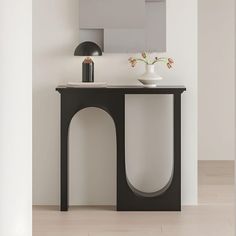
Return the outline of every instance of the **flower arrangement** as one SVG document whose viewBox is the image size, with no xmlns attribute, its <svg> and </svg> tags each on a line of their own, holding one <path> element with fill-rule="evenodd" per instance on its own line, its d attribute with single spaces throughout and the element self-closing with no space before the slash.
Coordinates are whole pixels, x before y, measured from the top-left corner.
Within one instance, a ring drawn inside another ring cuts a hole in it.
<svg viewBox="0 0 236 236">
<path fill-rule="evenodd" d="M 171 69 L 174 63 L 173 59 L 172 58 L 160 57 L 154 57 L 154 59 L 150 59 L 150 56 L 145 52 L 144 52 L 141 54 L 141 58 L 138 58 L 130 57 L 128 60 L 132 67 L 136 67 L 135 66 L 138 62 L 139 61 L 140 61 L 146 64 L 147 65 L 155 65 L 153 64 L 161 62 L 165 64 L 166 64 L 166 66 L 170 69 Z"/>
</svg>

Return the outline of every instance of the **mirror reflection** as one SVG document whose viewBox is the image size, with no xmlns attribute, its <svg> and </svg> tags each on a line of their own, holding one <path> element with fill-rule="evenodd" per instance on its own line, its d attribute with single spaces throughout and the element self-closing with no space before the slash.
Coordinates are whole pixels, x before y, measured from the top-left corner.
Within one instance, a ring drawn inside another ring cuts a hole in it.
<svg viewBox="0 0 236 236">
<path fill-rule="evenodd" d="M 152 52 L 166 52 L 166 0 L 79 0 L 79 12 L 80 42 L 89 41 L 97 43 L 105 53 L 135 53 L 143 51 Z"/>
</svg>

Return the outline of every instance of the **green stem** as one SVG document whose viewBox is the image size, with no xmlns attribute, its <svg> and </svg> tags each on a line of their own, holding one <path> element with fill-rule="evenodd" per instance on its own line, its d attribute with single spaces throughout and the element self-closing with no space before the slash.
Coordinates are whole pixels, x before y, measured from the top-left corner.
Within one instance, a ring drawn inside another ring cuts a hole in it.
<svg viewBox="0 0 236 236">
<path fill-rule="evenodd" d="M 147 64 L 149 64 L 146 60 L 142 59 L 136 59 L 137 61 L 141 61 Z"/>
<path fill-rule="evenodd" d="M 158 60 L 156 60 L 151 64 L 154 64 L 158 62 L 160 62 L 167 63 L 167 59 L 162 58 L 164 59 L 160 58 L 158 58 Z"/>
<path fill-rule="evenodd" d="M 168 59 L 169 58 L 162 57 L 160 58 L 158 58 L 158 59 L 167 61 Z"/>
</svg>

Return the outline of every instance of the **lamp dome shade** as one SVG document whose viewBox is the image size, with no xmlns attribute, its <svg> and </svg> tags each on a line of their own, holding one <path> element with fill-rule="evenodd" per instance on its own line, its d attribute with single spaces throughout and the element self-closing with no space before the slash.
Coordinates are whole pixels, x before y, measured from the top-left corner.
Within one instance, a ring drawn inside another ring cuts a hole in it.
<svg viewBox="0 0 236 236">
<path fill-rule="evenodd" d="M 102 55 L 102 51 L 100 47 L 95 43 L 93 42 L 88 41 L 84 42 L 78 45 L 76 49 L 75 48 L 74 56 L 100 56 Z"/>
</svg>

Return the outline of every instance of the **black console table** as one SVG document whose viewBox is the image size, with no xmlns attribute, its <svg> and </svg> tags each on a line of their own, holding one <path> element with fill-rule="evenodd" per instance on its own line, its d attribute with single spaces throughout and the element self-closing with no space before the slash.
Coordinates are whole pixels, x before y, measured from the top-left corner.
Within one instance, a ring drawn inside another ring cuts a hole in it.
<svg viewBox="0 0 236 236">
<path fill-rule="evenodd" d="M 113 118 L 116 129 L 117 155 L 117 211 L 181 211 L 181 94 L 187 89 L 182 86 L 159 86 L 155 88 L 146 88 L 139 86 L 127 86 L 123 87 L 119 86 L 111 86 L 104 88 L 76 88 L 60 86 L 55 89 L 61 94 L 61 178 L 60 182 L 61 200 L 60 207 L 61 211 L 68 211 L 68 134 L 70 122 L 75 114 L 79 111 L 87 107 L 96 107 L 104 110 Z M 160 94 L 173 95 L 174 123 L 174 138 L 173 142 L 174 148 L 174 164 L 171 178 L 165 187 L 157 192 L 149 193 L 142 192 L 135 188 L 129 181 L 126 175 L 125 160 L 125 94 Z"/>
</svg>

